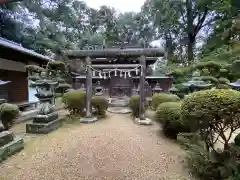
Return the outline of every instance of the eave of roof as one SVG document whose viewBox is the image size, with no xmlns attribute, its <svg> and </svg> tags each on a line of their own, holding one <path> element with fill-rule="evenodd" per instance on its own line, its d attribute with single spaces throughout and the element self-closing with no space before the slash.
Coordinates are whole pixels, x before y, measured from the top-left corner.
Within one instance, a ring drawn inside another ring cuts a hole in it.
<svg viewBox="0 0 240 180">
<path fill-rule="evenodd" d="M 49 61 L 53 61 L 53 59 L 52 59 L 47 56 L 42 55 L 33 51 L 34 50 L 27 49 L 23 47 L 18 44 L 8 40 L 0 37 L 0 46 L 2 46 L 16 51 L 32 56 L 38 58 L 42 60 Z"/>
</svg>

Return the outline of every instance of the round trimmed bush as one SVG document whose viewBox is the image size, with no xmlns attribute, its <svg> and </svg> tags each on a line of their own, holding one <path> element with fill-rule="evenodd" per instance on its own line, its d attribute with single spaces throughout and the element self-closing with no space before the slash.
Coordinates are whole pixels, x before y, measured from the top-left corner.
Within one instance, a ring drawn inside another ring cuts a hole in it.
<svg viewBox="0 0 240 180">
<path fill-rule="evenodd" d="M 217 124 L 221 124 L 225 126 L 231 127 L 234 123 L 234 128 L 240 126 L 240 92 L 232 90 L 222 89 L 215 89 L 211 90 L 206 90 L 192 93 L 184 99 L 181 108 L 181 113 L 182 119 L 187 126 L 191 127 L 191 131 L 196 131 L 200 129 L 204 129 L 209 127 L 209 126 L 213 127 Z"/>
<path fill-rule="evenodd" d="M 18 117 L 20 112 L 19 107 L 17 105 L 6 103 L 4 103 L 0 105 L 0 118 L 5 129 L 7 130 L 12 127 L 14 119 Z"/>
<path fill-rule="evenodd" d="M 152 107 L 155 111 L 156 110 L 159 104 L 167 102 L 175 102 L 180 100 L 180 99 L 177 95 L 162 93 L 157 93 L 153 95 L 152 98 Z"/>
<path fill-rule="evenodd" d="M 106 99 L 102 97 L 96 96 L 92 98 L 92 105 L 96 110 L 96 115 L 100 118 L 102 118 L 106 116 L 106 111 L 108 107 L 108 103 L 107 99 Z"/>
<path fill-rule="evenodd" d="M 163 131 L 166 136 L 172 138 L 176 139 L 179 132 L 186 132 L 186 127 L 185 129 L 184 125 L 181 120 L 181 116 L 180 112 L 181 106 L 181 102 L 166 102 L 159 105 L 156 112 L 156 120 L 163 124 Z"/>
<path fill-rule="evenodd" d="M 230 89 L 230 86 L 226 84 L 218 84 L 217 86 L 216 84 L 216 89 Z"/>
<path fill-rule="evenodd" d="M 140 96 L 132 96 L 129 100 L 128 105 L 129 103 L 129 106 L 132 111 L 132 116 L 135 117 L 139 117 L 139 108 L 140 100 Z M 147 109 L 148 105 L 147 101 L 146 103 L 145 101 L 144 108 L 145 109 Z"/>
<path fill-rule="evenodd" d="M 85 98 L 86 100 L 86 92 L 81 90 L 73 90 L 75 91 L 70 91 L 66 93 L 65 92 L 62 98 L 62 102 L 66 105 L 64 106 L 68 109 L 71 114 L 78 113 L 82 114 L 84 109 L 86 105 Z"/>
</svg>

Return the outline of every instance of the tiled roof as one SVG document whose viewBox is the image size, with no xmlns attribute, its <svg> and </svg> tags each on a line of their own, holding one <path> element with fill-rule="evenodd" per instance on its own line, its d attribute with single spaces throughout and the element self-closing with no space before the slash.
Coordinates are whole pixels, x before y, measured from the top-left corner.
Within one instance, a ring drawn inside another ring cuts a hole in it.
<svg viewBox="0 0 240 180">
<path fill-rule="evenodd" d="M 0 46 L 5 46 L 3 47 L 9 48 L 22 53 L 32 56 L 36 57 L 42 60 L 49 61 L 53 61 L 53 59 L 52 59 L 47 56 L 42 55 L 33 51 L 34 50 L 27 49 L 23 47 L 19 44 L 16 43 L 0 37 Z"/>
</svg>

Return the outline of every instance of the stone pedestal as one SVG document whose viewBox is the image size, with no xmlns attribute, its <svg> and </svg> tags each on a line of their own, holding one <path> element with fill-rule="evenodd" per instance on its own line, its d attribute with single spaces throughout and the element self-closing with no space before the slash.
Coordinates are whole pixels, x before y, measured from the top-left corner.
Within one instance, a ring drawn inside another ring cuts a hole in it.
<svg viewBox="0 0 240 180">
<path fill-rule="evenodd" d="M 14 136 L 12 132 L 8 131 L 4 131 L 0 133 L 0 162 L 6 159 L 10 156 L 18 152 L 24 148 L 24 142 L 22 138 L 16 137 Z"/>
<path fill-rule="evenodd" d="M 26 127 L 26 132 L 29 133 L 33 133 L 46 134 L 52 131 L 57 129 L 61 124 L 61 120 L 59 119 L 58 118 L 58 114 L 55 112 L 52 113 L 47 115 L 37 115 L 37 116 L 33 118 L 33 122 L 31 124 L 27 124 Z"/>
<path fill-rule="evenodd" d="M 136 124 L 141 125 L 152 125 L 153 124 L 151 119 L 147 118 L 146 118 L 143 120 L 142 120 L 139 118 L 135 118 L 135 120 L 134 120 Z"/>
<path fill-rule="evenodd" d="M 95 96 L 102 96 L 104 94 L 102 92 L 99 92 L 95 93 Z"/>
<path fill-rule="evenodd" d="M 82 117 L 81 119 L 80 117 L 80 122 L 83 123 L 93 123 L 97 121 L 98 120 L 97 117 Z"/>
</svg>

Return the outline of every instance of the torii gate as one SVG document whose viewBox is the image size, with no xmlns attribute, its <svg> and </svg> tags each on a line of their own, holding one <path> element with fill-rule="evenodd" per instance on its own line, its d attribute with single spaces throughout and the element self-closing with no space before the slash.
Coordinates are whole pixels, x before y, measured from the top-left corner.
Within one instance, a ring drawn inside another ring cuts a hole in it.
<svg viewBox="0 0 240 180">
<path fill-rule="evenodd" d="M 151 120 L 146 118 L 144 113 L 144 109 L 145 93 L 144 88 L 146 68 L 146 57 L 160 57 L 165 55 L 163 54 L 165 54 L 163 50 L 159 48 L 137 48 L 133 49 L 109 49 L 87 50 L 79 50 L 67 51 L 63 52 L 64 56 L 70 59 L 80 58 L 81 59 L 85 59 L 86 63 L 87 71 L 86 104 L 86 117 L 79 121 L 88 123 L 97 121 L 97 118 L 92 116 L 92 109 L 91 105 L 92 95 L 92 68 L 101 68 L 101 65 L 92 65 L 91 60 L 91 58 L 116 58 L 120 57 L 133 58 L 138 58 L 140 59 L 139 64 L 132 65 L 120 64 L 116 64 L 108 65 L 108 67 L 113 68 L 125 68 L 131 66 L 132 68 L 140 66 L 141 67 L 140 86 L 140 91 L 139 118 L 134 119 L 136 123 L 146 125 L 151 124 Z"/>
</svg>

